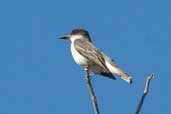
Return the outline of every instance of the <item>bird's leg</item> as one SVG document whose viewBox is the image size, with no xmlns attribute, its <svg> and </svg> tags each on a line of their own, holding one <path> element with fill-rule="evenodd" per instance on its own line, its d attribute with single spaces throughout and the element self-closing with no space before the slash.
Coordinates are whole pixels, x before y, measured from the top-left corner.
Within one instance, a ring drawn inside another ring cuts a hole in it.
<svg viewBox="0 0 171 114">
<path fill-rule="evenodd" d="M 100 114 L 99 111 L 97 102 L 95 94 L 90 80 L 90 77 L 88 68 L 85 68 L 85 78 L 88 88 L 89 89 L 92 100 L 94 110 L 95 114 Z"/>
</svg>

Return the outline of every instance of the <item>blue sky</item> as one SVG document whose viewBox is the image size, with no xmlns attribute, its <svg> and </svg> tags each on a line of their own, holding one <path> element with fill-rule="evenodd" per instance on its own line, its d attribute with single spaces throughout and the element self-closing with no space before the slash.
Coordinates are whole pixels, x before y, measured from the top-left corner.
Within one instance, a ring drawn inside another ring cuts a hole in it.
<svg viewBox="0 0 171 114">
<path fill-rule="evenodd" d="M 171 9 L 169 0 L 107 0 L 88 0 L 84 1 L 78 0 L 69 1 L 65 0 L 31 0 L 27 1 L 21 0 L 0 0 L 0 50 L 1 54 L 0 58 L 0 114 L 69 114 L 67 113 L 77 114 L 86 113 L 93 114 L 93 110 L 90 97 L 84 78 L 84 73 L 82 68 L 75 64 L 70 53 L 70 43 L 55 39 L 59 36 L 69 32 L 75 28 L 84 28 L 89 31 L 94 44 L 108 55 L 113 58 L 122 69 L 132 75 L 134 84 L 130 85 L 119 78 L 115 81 L 99 76 L 92 77 L 92 81 L 99 104 L 101 114 L 110 114 L 115 113 L 119 114 L 134 113 L 140 98 L 143 91 L 146 76 L 151 73 L 155 73 L 155 79 L 151 81 L 150 92 L 145 101 L 141 114 L 170 114 L 171 110 L 169 105 L 171 93 L 169 81 L 171 80 L 170 60 L 171 56 Z"/>
</svg>

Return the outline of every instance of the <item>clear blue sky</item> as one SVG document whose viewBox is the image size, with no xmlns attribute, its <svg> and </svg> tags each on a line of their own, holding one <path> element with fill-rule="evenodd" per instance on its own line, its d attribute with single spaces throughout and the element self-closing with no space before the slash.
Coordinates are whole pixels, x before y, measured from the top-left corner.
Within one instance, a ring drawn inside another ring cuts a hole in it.
<svg viewBox="0 0 171 114">
<path fill-rule="evenodd" d="M 55 39 L 59 36 L 69 32 L 75 28 L 84 28 L 89 31 L 93 41 L 96 46 L 101 49 L 116 61 L 121 68 L 131 74 L 133 78 L 133 83 L 131 86 L 119 78 L 115 81 L 100 76 L 92 77 L 92 81 L 99 104 L 101 114 L 133 114 L 143 91 L 146 76 L 151 73 L 155 73 L 156 77 L 152 81 L 149 94 L 145 100 L 143 109 L 141 114 L 171 114 L 170 104 L 171 89 L 170 91 L 171 69 L 170 63 L 171 55 L 171 9 L 169 0 L 93 0 L 45 0 L 0 0 L 0 7 L 0 70 L 0 114 L 88 114 L 93 114 L 93 110 L 88 90 L 84 78 L 84 72 L 73 60 L 70 51 L 70 43 Z"/>
</svg>

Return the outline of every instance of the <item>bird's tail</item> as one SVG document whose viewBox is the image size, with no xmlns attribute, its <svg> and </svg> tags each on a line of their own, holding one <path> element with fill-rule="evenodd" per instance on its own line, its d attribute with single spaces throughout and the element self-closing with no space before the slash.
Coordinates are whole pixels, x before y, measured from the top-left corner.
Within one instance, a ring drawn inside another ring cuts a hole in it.
<svg viewBox="0 0 171 114">
<path fill-rule="evenodd" d="M 122 79 L 126 81 L 130 84 L 132 83 L 132 77 L 126 73 L 119 69 L 118 70 L 117 76 L 118 74 Z"/>
<path fill-rule="evenodd" d="M 113 67 L 108 67 L 113 74 L 116 74 L 120 76 L 120 78 L 121 78 L 130 84 L 132 83 L 132 77 L 126 73 L 116 66 L 115 67 L 111 66 Z"/>
<path fill-rule="evenodd" d="M 130 76 L 119 68 L 118 67 L 114 62 L 114 60 L 113 60 L 106 55 L 101 51 L 102 54 L 105 60 L 105 64 L 109 70 L 112 74 L 117 74 L 118 75 L 124 80 L 131 84 L 132 82 L 132 77 Z"/>
</svg>

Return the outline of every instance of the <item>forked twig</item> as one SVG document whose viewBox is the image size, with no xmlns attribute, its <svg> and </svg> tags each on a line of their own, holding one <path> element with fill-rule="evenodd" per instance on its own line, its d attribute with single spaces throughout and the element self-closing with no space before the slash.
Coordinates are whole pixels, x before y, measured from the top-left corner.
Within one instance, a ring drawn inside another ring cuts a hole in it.
<svg viewBox="0 0 171 114">
<path fill-rule="evenodd" d="M 144 91 L 138 106 L 136 110 L 136 113 L 134 114 L 139 114 L 139 113 L 141 110 L 144 100 L 148 93 L 149 89 L 149 87 L 151 79 L 155 78 L 154 77 L 154 74 L 151 74 L 147 77 L 145 86 Z"/>
<path fill-rule="evenodd" d="M 100 114 L 99 111 L 97 102 L 96 97 L 94 93 L 92 85 L 90 79 L 90 77 L 88 69 L 85 69 L 85 78 L 88 88 L 90 92 L 91 97 L 94 110 L 95 114 Z"/>
</svg>

